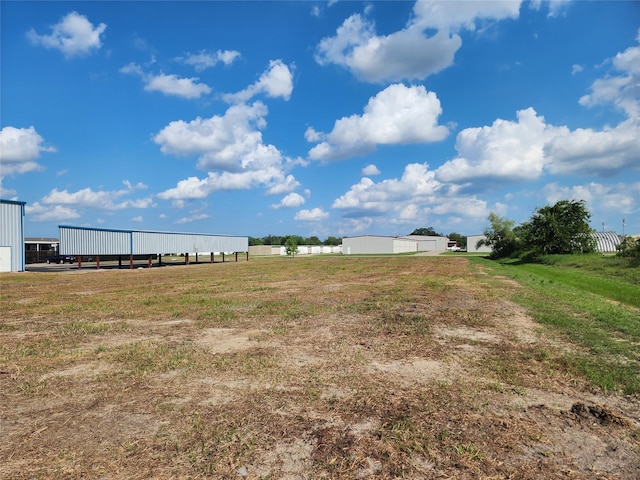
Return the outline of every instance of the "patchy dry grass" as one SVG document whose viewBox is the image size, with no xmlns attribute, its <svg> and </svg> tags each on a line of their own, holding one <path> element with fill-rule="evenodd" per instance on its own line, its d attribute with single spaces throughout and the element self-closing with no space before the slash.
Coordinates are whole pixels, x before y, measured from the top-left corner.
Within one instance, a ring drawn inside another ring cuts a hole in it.
<svg viewBox="0 0 640 480">
<path fill-rule="evenodd" d="M 335 257 L 259 258 L 246 262 L 153 269 L 52 274 L 12 274 L 1 276 L 0 377 L 0 479 L 71 478 L 165 479 L 234 478 L 266 479 L 355 478 L 630 479 L 640 473 L 640 402 L 637 396 L 604 395 L 562 363 L 563 352 L 574 348 L 531 320 L 520 307 L 506 300 L 519 285 L 491 280 L 461 257 Z"/>
</svg>

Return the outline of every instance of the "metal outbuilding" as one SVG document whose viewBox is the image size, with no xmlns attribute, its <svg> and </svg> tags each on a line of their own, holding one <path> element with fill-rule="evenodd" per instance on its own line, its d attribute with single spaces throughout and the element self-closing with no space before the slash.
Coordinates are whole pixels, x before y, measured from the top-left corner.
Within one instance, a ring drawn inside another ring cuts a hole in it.
<svg viewBox="0 0 640 480">
<path fill-rule="evenodd" d="M 408 236 L 398 237 L 400 239 L 412 241 L 417 243 L 417 247 L 418 251 L 429 251 L 442 252 L 446 251 L 449 243 L 449 238 L 442 236 L 409 235 Z"/>
<path fill-rule="evenodd" d="M 188 253 L 222 253 L 229 252 L 233 253 L 248 252 L 248 237 L 207 234 L 108 229 L 66 226 L 59 226 L 60 240 L 60 254 L 76 255 L 80 260 L 82 256 L 93 256 L 98 257 L 102 255 L 117 256 L 129 256 L 131 266 L 134 255 L 158 255 L 184 253 L 188 262 Z"/>
<path fill-rule="evenodd" d="M 344 254 L 393 254 L 414 252 L 429 251 L 443 252 L 447 250 L 448 237 L 411 235 L 395 237 L 387 236 L 363 235 L 364 236 L 343 237 L 342 242 L 342 250 Z"/>
<path fill-rule="evenodd" d="M 611 253 L 617 251 L 617 246 L 621 243 L 621 238 L 616 232 L 597 232 L 595 231 L 591 234 L 596 243 L 596 251 L 602 253 Z M 476 245 L 479 240 L 487 238 L 483 235 L 473 235 L 467 237 L 467 252 L 491 252 L 492 248 L 486 245 L 476 248 Z"/>
<path fill-rule="evenodd" d="M 25 270 L 25 252 L 24 231 L 25 209 L 26 202 L 7 200 L 0 199 L 0 272 L 19 272 Z"/>
<path fill-rule="evenodd" d="M 613 232 L 593 232 L 592 236 L 596 242 L 596 251 L 602 253 L 609 253 L 617 251 L 617 247 L 621 242 L 621 237 L 617 233 Z"/>
<path fill-rule="evenodd" d="M 471 252 L 480 253 L 478 252 L 487 253 L 492 253 L 492 247 L 488 245 L 482 245 L 478 247 L 477 246 L 478 241 L 487 239 L 483 233 L 479 235 L 473 235 L 467 236 L 467 252 Z"/>
</svg>

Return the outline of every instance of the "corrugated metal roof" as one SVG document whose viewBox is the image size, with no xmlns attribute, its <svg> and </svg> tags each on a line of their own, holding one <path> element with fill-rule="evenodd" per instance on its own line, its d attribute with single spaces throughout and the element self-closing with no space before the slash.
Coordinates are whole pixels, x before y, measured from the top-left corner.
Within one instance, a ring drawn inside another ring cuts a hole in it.
<svg viewBox="0 0 640 480">
<path fill-rule="evenodd" d="M 4 199 L 0 199 L 0 203 L 8 204 L 21 205 L 23 206 L 26 205 L 26 202 L 22 201 L 8 200 Z"/>
<path fill-rule="evenodd" d="M 596 241 L 597 247 L 596 246 L 597 251 L 602 253 L 609 252 L 616 252 L 616 248 L 618 244 L 620 244 L 621 240 L 620 236 L 614 232 L 593 232 L 592 235 Z"/>
<path fill-rule="evenodd" d="M 58 238 L 38 237 L 26 237 L 25 240 L 26 243 L 56 243 L 60 240 Z"/>
</svg>

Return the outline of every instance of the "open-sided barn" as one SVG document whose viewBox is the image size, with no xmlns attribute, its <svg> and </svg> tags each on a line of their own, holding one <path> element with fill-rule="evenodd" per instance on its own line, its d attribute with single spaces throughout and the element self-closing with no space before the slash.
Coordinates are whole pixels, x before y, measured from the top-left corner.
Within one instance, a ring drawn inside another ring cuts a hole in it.
<svg viewBox="0 0 640 480">
<path fill-rule="evenodd" d="M 60 254 L 75 255 L 80 259 L 84 256 L 98 257 L 102 255 L 119 256 L 128 256 L 132 265 L 133 256 L 144 255 L 148 256 L 181 253 L 221 253 L 228 252 L 235 253 L 244 252 L 248 253 L 248 237 L 223 235 L 129 230 L 107 229 L 65 226 L 59 226 L 60 240 Z"/>
</svg>

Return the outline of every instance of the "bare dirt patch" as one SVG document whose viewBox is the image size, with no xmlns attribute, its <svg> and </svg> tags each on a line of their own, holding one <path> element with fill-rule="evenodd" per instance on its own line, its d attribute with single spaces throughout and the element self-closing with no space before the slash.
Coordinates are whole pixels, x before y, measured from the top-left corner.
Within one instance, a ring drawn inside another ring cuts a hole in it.
<svg viewBox="0 0 640 480">
<path fill-rule="evenodd" d="M 0 364 L 0 479 L 61 478 L 141 479 L 260 478 L 301 479 L 305 478 L 612 479 L 640 478 L 640 398 L 601 393 L 562 366 L 562 353 L 572 348 L 553 336 L 500 294 L 503 290 L 470 271 L 464 257 L 404 257 L 262 259 L 238 264 L 183 267 L 126 272 L 112 271 L 73 276 L 51 274 L 3 277 Z M 42 294 L 28 302 L 19 302 L 25 290 Z"/>
<path fill-rule="evenodd" d="M 258 344 L 250 339 L 252 332 L 239 332 L 235 329 L 217 328 L 210 328 L 201 331 L 196 341 L 196 345 L 214 354 L 219 353 L 226 353 L 248 349 Z"/>
</svg>

